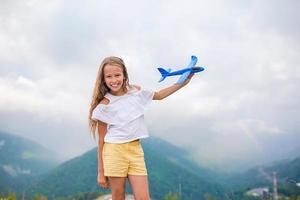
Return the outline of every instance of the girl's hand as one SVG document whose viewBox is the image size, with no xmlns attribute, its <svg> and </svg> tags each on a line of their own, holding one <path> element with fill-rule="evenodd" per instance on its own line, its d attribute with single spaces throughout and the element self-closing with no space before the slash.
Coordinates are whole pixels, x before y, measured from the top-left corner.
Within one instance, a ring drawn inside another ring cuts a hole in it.
<svg viewBox="0 0 300 200">
<path fill-rule="evenodd" d="M 161 90 L 157 92 L 156 91 L 153 97 L 153 100 L 161 100 L 167 97 L 175 92 L 189 83 L 191 79 L 194 75 L 195 74 L 190 74 L 187 78 L 182 84 L 180 83 L 175 83 L 175 84 Z"/>
<path fill-rule="evenodd" d="M 108 178 L 103 175 L 105 174 L 101 173 L 98 173 L 98 176 L 97 181 L 99 186 L 106 189 L 109 188 Z"/>
<path fill-rule="evenodd" d="M 190 74 L 187 79 L 183 82 L 182 87 L 188 84 L 194 75 L 195 74 Z"/>
</svg>

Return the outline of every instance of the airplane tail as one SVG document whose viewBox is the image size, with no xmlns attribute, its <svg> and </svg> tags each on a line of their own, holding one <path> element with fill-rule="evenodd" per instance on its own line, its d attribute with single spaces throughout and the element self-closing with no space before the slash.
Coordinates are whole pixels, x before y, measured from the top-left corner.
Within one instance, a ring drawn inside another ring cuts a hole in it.
<svg viewBox="0 0 300 200">
<path fill-rule="evenodd" d="M 160 80 L 158 81 L 160 82 L 164 80 L 169 74 L 170 70 L 168 71 L 162 68 L 157 68 L 161 74 L 162 76 Z"/>
</svg>

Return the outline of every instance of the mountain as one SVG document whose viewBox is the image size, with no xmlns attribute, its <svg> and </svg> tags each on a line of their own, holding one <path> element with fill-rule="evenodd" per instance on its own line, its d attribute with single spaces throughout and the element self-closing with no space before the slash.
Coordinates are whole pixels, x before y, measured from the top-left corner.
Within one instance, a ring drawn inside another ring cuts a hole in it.
<svg viewBox="0 0 300 200">
<path fill-rule="evenodd" d="M 188 154 L 180 149 L 158 138 L 153 138 L 142 141 L 148 170 L 151 197 L 154 199 L 164 199 L 165 195 L 170 192 L 174 193 L 179 192 L 179 188 L 180 188 L 182 199 L 202 199 L 206 193 L 219 197 L 224 193 L 222 187 L 212 181 L 206 181 L 211 179 L 211 173 L 213 173 L 199 167 L 187 158 Z M 68 161 L 47 173 L 37 182 L 27 190 L 27 194 L 39 193 L 45 195 L 50 199 L 61 196 L 70 196 L 79 193 L 101 191 L 105 193 L 111 191 L 100 189 L 96 182 L 97 166 L 97 149 L 95 148 L 82 155 Z"/>
<path fill-rule="evenodd" d="M 226 182 L 229 187 L 233 190 L 243 190 L 248 188 L 267 187 L 272 187 L 273 172 L 276 172 L 276 176 L 279 187 L 293 186 L 296 182 L 299 183 L 300 181 L 300 156 L 294 159 L 290 159 L 274 162 L 267 165 L 259 166 L 246 171 L 242 173 L 236 174 L 232 176 L 227 177 L 224 182 Z"/>
<path fill-rule="evenodd" d="M 10 134 L 0 131 L 0 193 L 6 193 L 11 191 L 20 192 L 31 182 L 40 175 L 53 168 L 59 164 L 59 161 L 57 155 L 38 144 L 33 141 L 24 138 L 16 135 Z"/>
<path fill-rule="evenodd" d="M 149 175 L 150 187 L 151 194 L 161 193 L 165 194 L 171 191 L 173 193 L 179 191 L 179 184 L 181 188 L 182 197 L 190 197 L 186 199 L 200 199 L 207 193 L 217 196 L 223 196 L 224 190 L 215 182 L 214 178 L 215 174 L 209 170 L 201 167 L 189 159 L 190 154 L 187 152 L 161 139 L 152 137 L 152 138 L 147 139 L 142 142 L 145 154 L 146 163 Z M 152 196 L 162 200 L 162 196 Z"/>
</svg>

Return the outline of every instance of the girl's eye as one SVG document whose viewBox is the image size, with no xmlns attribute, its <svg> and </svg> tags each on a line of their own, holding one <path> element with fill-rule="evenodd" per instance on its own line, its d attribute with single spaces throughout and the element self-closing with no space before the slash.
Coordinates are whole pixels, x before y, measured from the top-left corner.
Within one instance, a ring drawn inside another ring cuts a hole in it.
<svg viewBox="0 0 300 200">
<path fill-rule="evenodd" d="M 107 78 L 111 78 L 111 76 L 109 75 L 107 76 L 105 77 Z"/>
</svg>

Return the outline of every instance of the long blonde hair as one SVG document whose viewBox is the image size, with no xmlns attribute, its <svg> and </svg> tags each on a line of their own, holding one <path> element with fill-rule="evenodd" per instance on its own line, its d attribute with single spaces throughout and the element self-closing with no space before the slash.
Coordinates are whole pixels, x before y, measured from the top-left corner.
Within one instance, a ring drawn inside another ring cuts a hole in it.
<svg viewBox="0 0 300 200">
<path fill-rule="evenodd" d="M 113 56 L 111 56 L 105 58 L 100 65 L 97 75 L 97 76 L 93 92 L 92 100 L 90 105 L 89 114 L 88 118 L 90 131 L 92 133 L 94 140 L 95 138 L 96 130 L 98 121 L 92 119 L 92 113 L 95 108 L 100 102 L 104 97 L 106 93 L 110 91 L 105 82 L 104 77 L 104 73 L 103 71 L 105 66 L 109 64 L 110 65 L 118 66 L 122 68 L 124 79 L 122 87 L 124 91 L 127 91 L 127 87 L 129 87 L 129 80 L 127 70 L 124 62 L 121 58 Z"/>
</svg>

